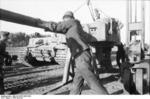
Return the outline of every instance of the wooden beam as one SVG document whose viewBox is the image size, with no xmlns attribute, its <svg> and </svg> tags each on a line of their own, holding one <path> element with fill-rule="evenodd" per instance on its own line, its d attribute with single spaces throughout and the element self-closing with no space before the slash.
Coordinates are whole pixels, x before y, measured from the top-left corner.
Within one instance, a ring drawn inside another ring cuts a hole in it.
<svg viewBox="0 0 150 99">
<path fill-rule="evenodd" d="M 67 55 L 64 69 L 63 77 L 62 84 L 66 84 L 68 82 L 69 76 L 70 66 L 71 62 L 70 64 L 71 60 L 71 55 L 69 47 L 67 50 Z"/>
<path fill-rule="evenodd" d="M 141 68 L 137 68 L 136 71 L 136 75 L 135 73 L 136 80 L 135 78 L 136 82 L 135 80 L 136 86 L 137 91 L 141 94 L 143 94 L 143 69 Z"/>
</svg>

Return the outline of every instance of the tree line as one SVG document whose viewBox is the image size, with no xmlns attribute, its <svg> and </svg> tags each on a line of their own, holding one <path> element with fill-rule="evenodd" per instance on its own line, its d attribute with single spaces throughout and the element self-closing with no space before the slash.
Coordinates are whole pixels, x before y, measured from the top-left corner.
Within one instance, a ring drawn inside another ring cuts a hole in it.
<svg viewBox="0 0 150 99">
<path fill-rule="evenodd" d="M 9 42 L 7 44 L 8 47 L 23 47 L 28 45 L 30 37 L 31 38 L 43 37 L 45 37 L 40 34 L 41 33 L 36 32 L 29 35 L 24 32 L 11 33 L 9 32 L 10 33 L 9 38 Z"/>
</svg>

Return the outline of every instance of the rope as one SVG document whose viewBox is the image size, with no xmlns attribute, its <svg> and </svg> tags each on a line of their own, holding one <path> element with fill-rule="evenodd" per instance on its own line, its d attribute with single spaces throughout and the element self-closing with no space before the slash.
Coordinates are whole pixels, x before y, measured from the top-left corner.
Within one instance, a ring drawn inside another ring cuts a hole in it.
<svg viewBox="0 0 150 99">
<path fill-rule="evenodd" d="M 105 17 L 110 18 L 112 18 L 101 10 L 99 8 L 98 10 L 102 13 L 103 13 Z"/>
<path fill-rule="evenodd" d="M 92 4 L 89 0 L 88 4 L 87 4 L 87 0 L 86 1 L 86 2 L 85 2 L 78 7 L 78 8 L 73 11 L 75 13 L 83 7 L 84 5 L 88 5 L 88 7 L 90 11 L 93 21 L 95 20 L 94 15 L 94 13 L 92 9 L 93 9 Z M 99 14 L 103 13 L 104 16 L 108 18 L 112 18 L 101 10 L 99 8 L 98 11 L 102 12 Z"/>
<path fill-rule="evenodd" d="M 87 3 L 84 3 L 80 5 L 77 9 L 73 11 L 75 13 L 85 5 Z"/>
</svg>

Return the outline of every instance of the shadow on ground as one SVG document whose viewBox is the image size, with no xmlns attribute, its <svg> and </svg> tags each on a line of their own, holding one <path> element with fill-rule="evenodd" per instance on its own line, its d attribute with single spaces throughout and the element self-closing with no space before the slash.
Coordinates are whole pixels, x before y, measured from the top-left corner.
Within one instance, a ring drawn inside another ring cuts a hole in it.
<svg viewBox="0 0 150 99">
<path fill-rule="evenodd" d="M 25 85 L 12 88 L 13 89 L 8 89 L 5 91 L 10 91 L 11 90 L 11 94 L 17 94 L 23 91 L 32 89 L 45 86 L 53 84 L 61 81 L 62 80 L 62 76 L 56 76 L 58 77 L 48 78 L 37 82 L 31 83 L 33 84 L 29 83 L 27 84 L 29 85 Z"/>
<path fill-rule="evenodd" d="M 104 73 L 119 73 L 119 69 L 113 68 L 109 69 L 105 69 L 102 68 L 98 69 L 98 72 L 99 74 Z"/>
<path fill-rule="evenodd" d="M 55 94 L 57 95 L 69 95 L 70 91 L 69 90 L 59 93 Z"/>
</svg>

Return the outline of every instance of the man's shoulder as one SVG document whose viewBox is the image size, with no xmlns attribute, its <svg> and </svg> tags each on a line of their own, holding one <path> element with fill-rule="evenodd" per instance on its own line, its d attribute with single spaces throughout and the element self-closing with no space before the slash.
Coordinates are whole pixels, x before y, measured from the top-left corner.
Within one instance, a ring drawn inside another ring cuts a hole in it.
<svg viewBox="0 0 150 99">
<path fill-rule="evenodd" d="M 0 39 L 0 44 L 1 46 L 2 42 Z"/>
<path fill-rule="evenodd" d="M 5 45 L 5 42 L 0 40 L 0 45 Z"/>
<path fill-rule="evenodd" d="M 73 25 L 80 24 L 80 21 L 76 19 L 71 19 L 71 20 L 59 22 L 58 24 L 67 25 Z"/>
<path fill-rule="evenodd" d="M 65 22 L 74 22 L 72 23 L 80 22 L 78 19 L 72 19 Z"/>
<path fill-rule="evenodd" d="M 79 22 L 79 23 L 81 22 L 77 19 L 72 19 L 73 22 Z"/>
</svg>

